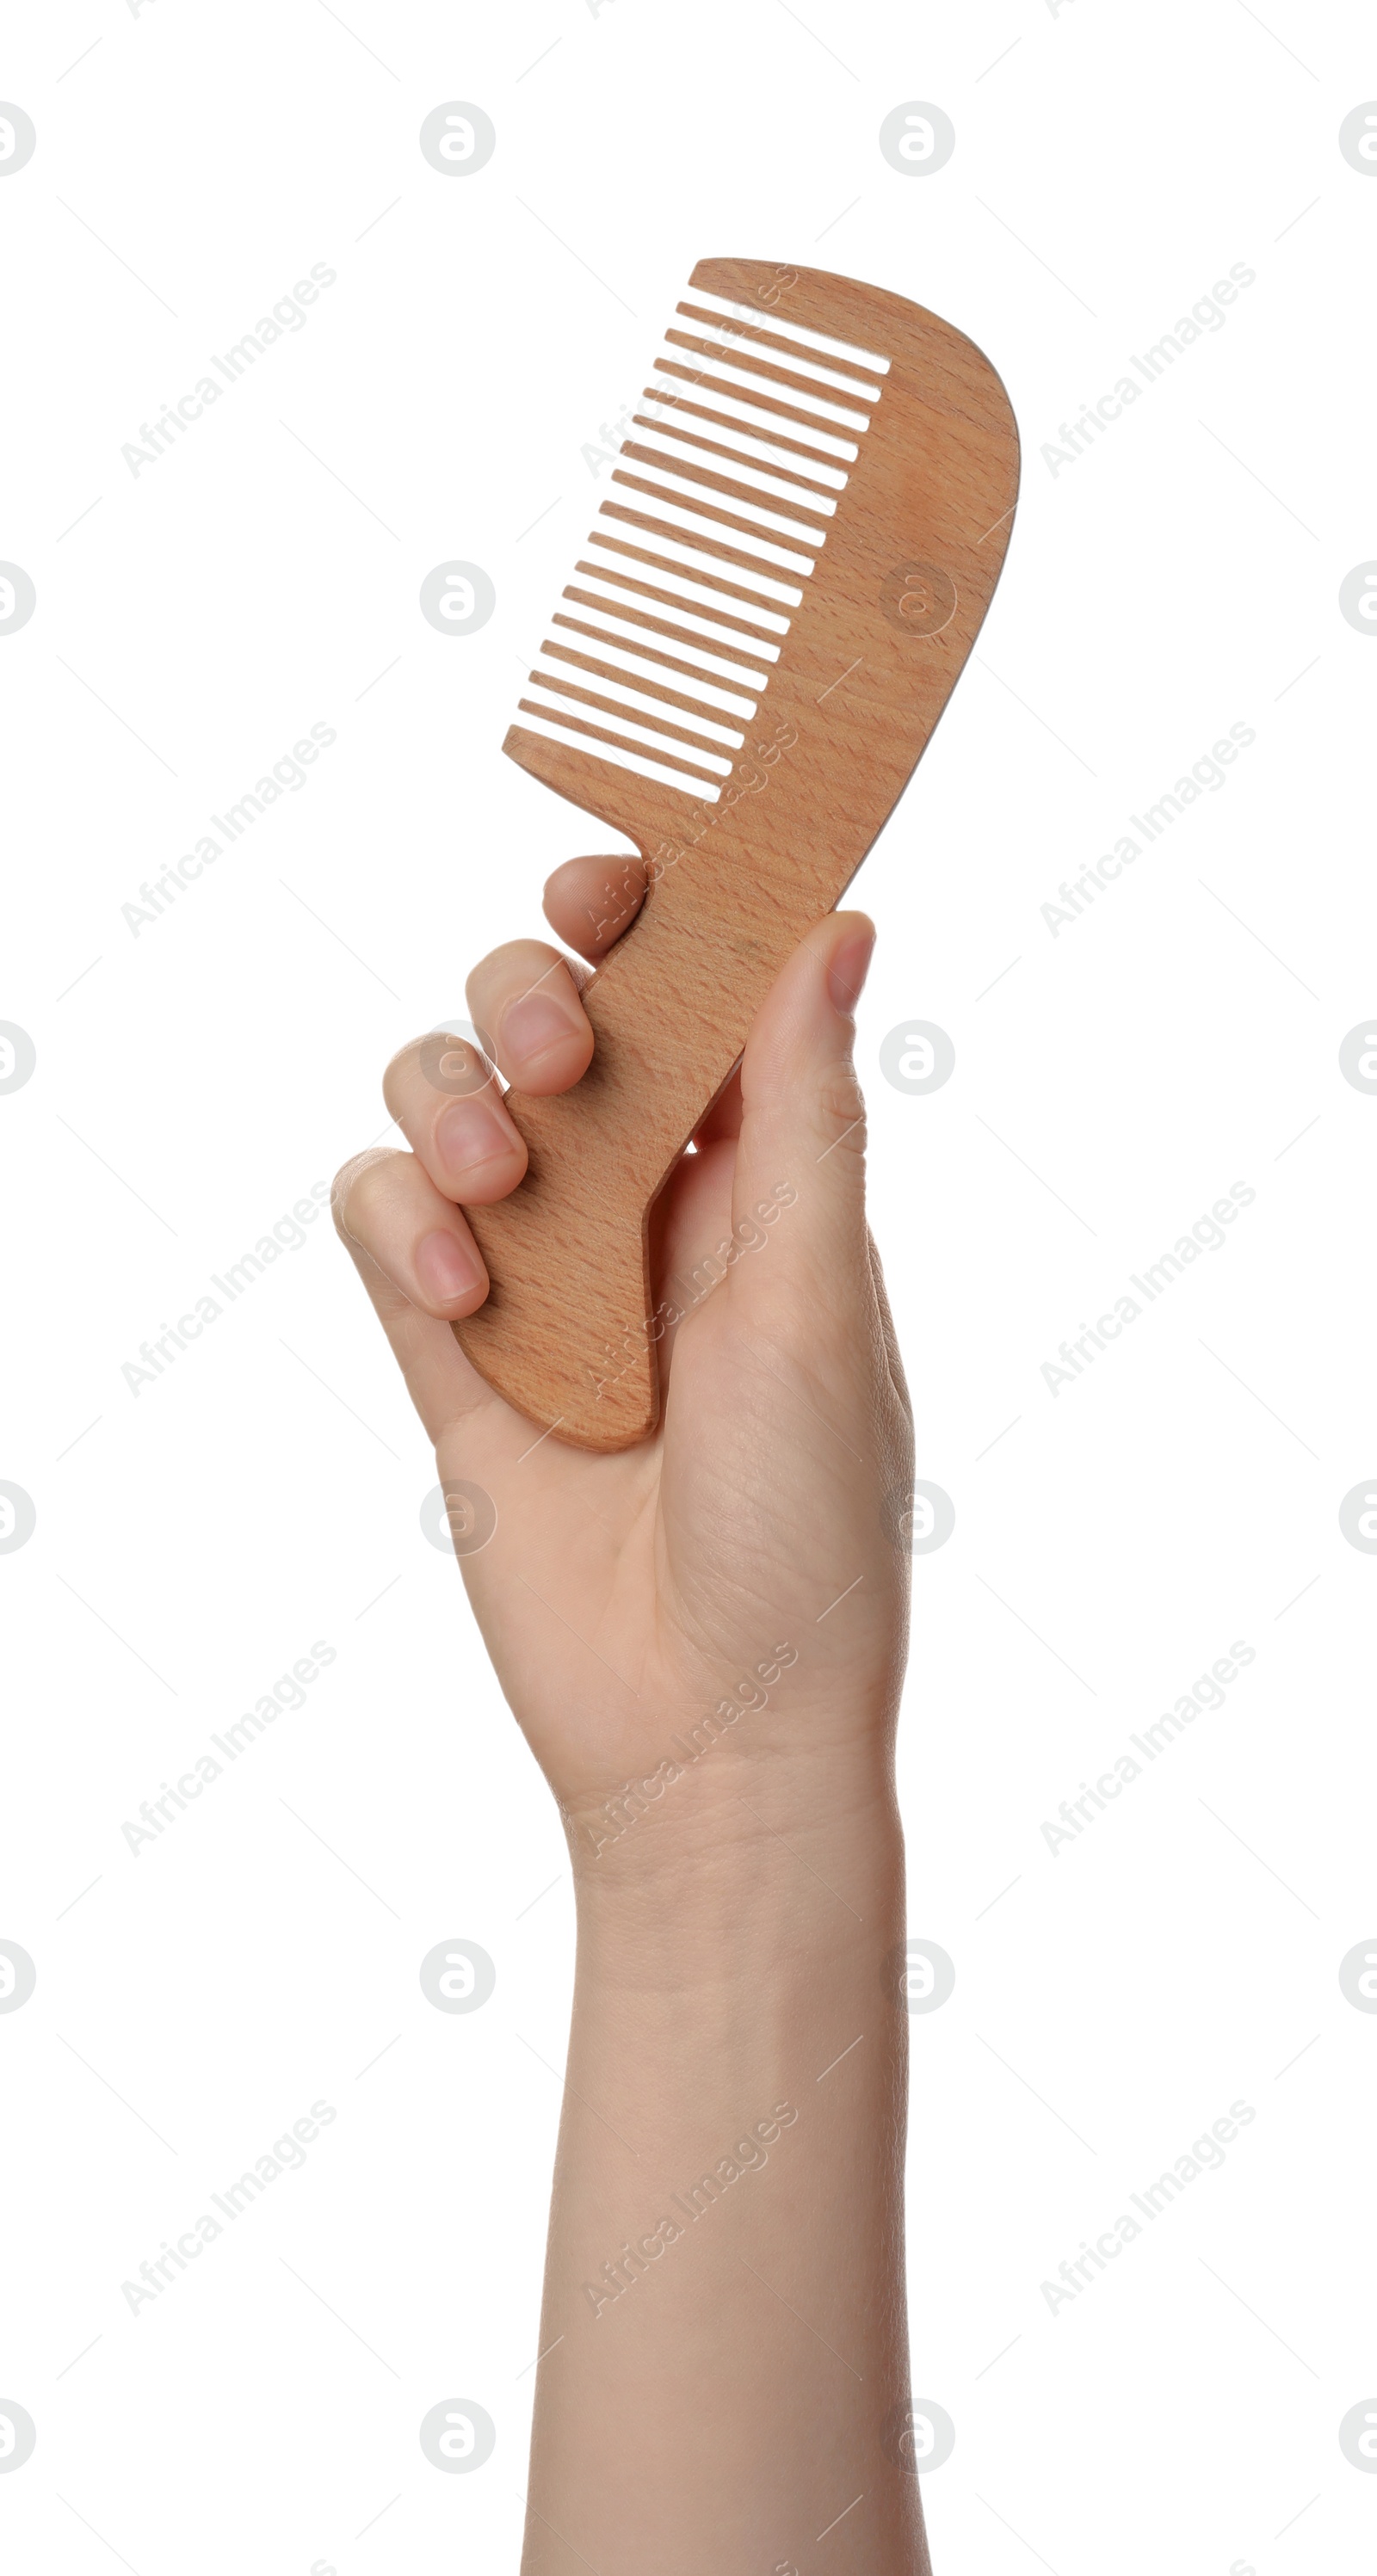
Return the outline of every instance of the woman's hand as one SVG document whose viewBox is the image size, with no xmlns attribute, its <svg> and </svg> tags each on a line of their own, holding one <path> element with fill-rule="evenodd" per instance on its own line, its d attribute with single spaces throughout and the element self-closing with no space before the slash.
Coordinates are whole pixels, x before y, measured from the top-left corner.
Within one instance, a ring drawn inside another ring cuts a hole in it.
<svg viewBox="0 0 1377 2576">
<path fill-rule="evenodd" d="M 650 1248 L 666 1400 L 657 1436 L 620 1455 L 577 1452 L 509 1408 L 471 1368 L 450 1327 L 488 1294 L 482 1262 L 461 1211 L 520 1186 L 526 1150 L 491 1078 L 461 1097 L 434 1087 L 435 1044 L 407 1047 L 387 1069 L 384 1093 L 412 1152 L 365 1154 L 339 1175 L 335 1213 L 437 1449 L 442 1482 L 478 1489 L 488 1542 L 460 1562 L 501 1685 L 564 1811 L 579 1901 L 578 1964 L 548 2251 L 523 2571 L 526 2576 L 648 2576 L 811 2567 L 822 2534 L 829 2576 L 923 2576 L 927 2568 L 909 2413 L 901 2206 L 906 2064 L 902 1865 L 890 1756 L 905 1644 L 911 1439 L 907 1402 L 863 1205 L 862 1107 L 851 1068 L 852 1015 L 874 934 L 862 915 L 819 921 L 778 979 L 753 1025 L 740 1070 L 656 1203 Z M 542 943 L 503 947 L 474 971 L 468 1000 L 506 1075 L 524 1092 L 568 1090 L 594 1051 L 577 968 Z M 624 931 L 645 896 L 641 863 L 585 861 L 560 869 L 545 893 L 551 925 L 592 959 Z"/>
<path fill-rule="evenodd" d="M 481 1487 L 497 1511 L 492 1541 L 460 1562 L 501 1685 L 564 1811 L 577 1867 L 633 1865 L 621 1794 L 687 1832 L 740 1789 L 739 1769 L 787 1752 L 811 1764 L 821 1796 L 839 1763 L 850 1793 L 886 1797 L 891 1729 L 904 1657 L 908 1557 L 899 1535 L 912 1465 L 908 1404 L 863 1203 L 863 1110 L 851 1066 L 852 1012 L 868 963 L 874 929 L 854 912 L 820 920 L 778 979 L 754 1024 L 739 1073 L 679 1163 L 654 1210 L 652 1247 L 665 1401 L 658 1434 L 629 1452 L 594 1456 L 547 1436 L 488 1389 L 448 1327 L 483 1303 L 488 1277 L 461 1207 L 495 1201 L 521 1184 L 526 1150 L 494 1079 L 459 1097 L 429 1079 L 423 1043 L 408 1045 L 386 1069 L 383 1092 L 411 1152 L 372 1151 L 345 1166 L 335 1185 L 335 1214 L 437 1450 L 441 1480 Z M 517 1090 L 554 1094 L 579 1081 L 595 1043 L 579 994 L 588 976 L 545 943 L 520 939 L 492 953 L 468 981 L 470 1011 Z M 593 960 L 627 929 L 644 899 L 644 869 L 638 860 L 575 860 L 550 879 L 544 905 L 553 929 Z"/>
</svg>

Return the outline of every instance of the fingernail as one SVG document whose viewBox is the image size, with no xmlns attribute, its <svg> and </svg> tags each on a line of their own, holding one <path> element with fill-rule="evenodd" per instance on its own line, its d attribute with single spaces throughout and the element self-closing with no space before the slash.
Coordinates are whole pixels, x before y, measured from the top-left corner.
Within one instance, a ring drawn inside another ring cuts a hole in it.
<svg viewBox="0 0 1377 2576">
<path fill-rule="evenodd" d="M 471 1293 L 474 1288 L 483 1284 L 485 1275 L 480 1259 L 461 1239 L 447 1231 L 436 1229 L 422 1239 L 415 1250 L 415 1269 L 423 1292 L 435 1305 L 447 1305 Z"/>
<path fill-rule="evenodd" d="M 834 1008 L 844 1016 L 852 1015 L 864 985 L 875 943 L 875 931 L 869 929 L 845 941 L 833 957 L 828 970 L 828 992 Z"/>
<path fill-rule="evenodd" d="M 532 991 L 514 1001 L 503 1014 L 501 1028 L 503 1051 L 509 1060 L 517 1058 L 529 1064 L 556 1045 L 581 1036 L 580 1022 L 573 1010 L 548 993 Z"/>
<path fill-rule="evenodd" d="M 478 1166 L 520 1152 L 520 1138 L 507 1112 L 490 1095 L 465 1097 L 449 1104 L 438 1118 L 434 1132 L 435 1147 L 447 1171 L 456 1178 L 469 1174 Z"/>
</svg>

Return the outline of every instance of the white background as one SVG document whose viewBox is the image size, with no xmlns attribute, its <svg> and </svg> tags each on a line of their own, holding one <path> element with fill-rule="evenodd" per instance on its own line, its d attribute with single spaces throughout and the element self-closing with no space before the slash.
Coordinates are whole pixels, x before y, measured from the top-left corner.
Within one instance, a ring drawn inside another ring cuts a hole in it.
<svg viewBox="0 0 1377 2576">
<path fill-rule="evenodd" d="M 383 1060 L 449 1011 L 485 947 L 538 928 L 542 877 L 606 836 L 498 755 L 524 667 L 596 504 L 583 446 L 621 412 L 696 257 L 722 252 L 834 267 L 932 306 L 990 353 L 1025 435 L 1024 496 L 995 607 L 928 757 L 855 888 L 881 928 L 858 1044 L 872 1112 L 874 1215 L 919 1413 L 919 1472 L 954 1498 L 955 1536 L 921 1558 L 901 1760 L 914 1931 L 956 1960 L 951 2002 L 915 2023 L 910 2194 L 914 2386 L 954 2417 L 956 2451 L 925 2487 L 938 2572 L 1356 2576 L 1377 2560 L 1377 2486 L 1340 2453 L 1339 2419 L 1377 2389 L 1371 2206 L 1376 2021 L 1343 1999 L 1338 1961 L 1377 1932 L 1369 1635 L 1377 1565 L 1340 1534 L 1339 1501 L 1377 1465 L 1371 1372 L 1373 1101 L 1341 1078 L 1338 1044 L 1374 1002 L 1371 806 L 1358 767 L 1377 648 L 1339 615 L 1340 580 L 1373 554 L 1370 246 L 1377 188 L 1339 155 L 1338 124 L 1377 84 L 1359 10 L 1231 0 L 985 0 L 965 8 L 539 0 L 524 5 L 54 0 L 8 14 L 0 89 L 34 119 L 38 150 L 0 189 L 6 293 L 2 554 L 32 576 L 36 614 L 0 643 L 8 884 L 1 1014 L 33 1035 L 37 1072 L 1 1102 L 9 1385 L 0 1473 L 35 1499 L 35 1535 L 0 1561 L 8 1636 L 0 1931 L 37 1961 L 33 2000 L 0 2023 L 6 2097 L 0 2386 L 38 2425 L 33 2459 L 0 2482 L 0 2529 L 21 2574 L 514 2570 L 573 1927 L 561 1832 L 419 1510 L 435 1474 L 389 1354 L 325 1219 L 137 1394 L 121 1367 L 349 1153 L 381 1134 Z M 1118 1804 L 1053 1856 L 1040 1825 L 1238 1638 L 1255 1662 Z M 136 1859 L 120 1825 L 320 1638 L 337 1656 L 288 1715 Z M 295 2171 L 136 2316 L 120 2286 L 319 2099 L 338 2114 Z M 1052 2314 L 1039 2287 L 1238 2099 L 1256 2119 L 1104 2278 Z M 293 792 L 136 938 L 121 910 L 317 721 L 339 737 Z M 1237 1181 L 1256 1201 L 1110 1350 L 1054 1397 L 1040 1367 Z M 1118 882 L 1054 939 L 1040 908 L 1237 722 L 1256 743 Z M 336 284 L 170 452 L 134 476 L 120 452 L 317 262 Z M 1256 282 L 1088 452 L 1053 475 L 1040 449 L 1238 262 Z M 416 2441 L 423 2412 L 460 2393 L 493 2415 L 498 2447 L 479 2474 L 438 2476 Z M 456 555 L 490 571 L 499 607 L 481 635 L 441 637 L 417 610 L 423 575 Z M 930 1099 L 885 1084 L 879 1042 L 908 1013 L 951 1032 L 957 1071 Z M 910 98 L 942 104 L 958 140 L 940 173 L 903 177 L 878 152 L 881 117 Z M 421 158 L 421 117 L 456 97 L 487 108 L 498 150 L 460 184 Z M 497 1992 L 471 2017 L 431 2009 L 417 1964 L 454 1935 L 492 1953 Z"/>
</svg>

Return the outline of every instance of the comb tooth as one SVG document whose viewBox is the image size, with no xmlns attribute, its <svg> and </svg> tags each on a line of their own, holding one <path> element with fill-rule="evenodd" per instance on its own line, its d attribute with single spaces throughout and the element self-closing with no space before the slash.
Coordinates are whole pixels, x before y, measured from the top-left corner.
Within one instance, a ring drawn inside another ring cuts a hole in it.
<svg viewBox="0 0 1377 2576">
<path fill-rule="evenodd" d="M 574 568 L 621 592 L 647 593 L 699 633 L 706 627 L 736 635 L 746 636 L 749 659 L 777 660 L 790 624 L 789 616 L 770 601 L 709 570 L 705 563 L 668 560 L 653 554 L 647 547 L 596 526 L 590 531 L 589 542 L 600 550 L 596 561 L 580 561 Z"/>
<path fill-rule="evenodd" d="M 682 699 L 677 702 L 696 705 L 709 714 L 715 708 L 748 718 L 754 715 L 759 700 L 708 676 L 707 670 L 688 661 L 664 654 L 640 639 L 635 647 L 613 628 L 605 628 L 555 612 L 551 624 L 585 640 L 579 648 L 572 648 L 572 658 L 586 656 L 589 643 L 596 645 L 602 661 L 588 664 L 589 668 L 606 668 L 608 662 L 620 671 L 639 675 L 648 680 L 657 679 L 665 672 L 692 679 L 699 696 L 694 700 Z M 551 637 L 543 648 L 548 655 L 562 650 Z M 673 695 L 673 681 L 665 680 L 662 685 Z"/>
<path fill-rule="evenodd" d="M 729 773 L 731 764 L 724 761 L 717 773 L 682 758 L 663 747 L 654 739 L 648 752 L 646 744 L 562 710 L 524 698 L 519 701 L 520 710 L 538 721 L 536 729 L 576 750 L 581 746 L 567 742 L 570 732 L 612 746 L 634 758 L 624 759 L 617 765 L 635 767 L 652 760 L 660 771 L 681 773 L 669 782 L 681 786 L 685 777 L 692 779 L 715 799 L 720 793 L 720 776 Z"/>
<path fill-rule="evenodd" d="M 562 745 L 576 771 L 580 755 L 715 801 L 754 718 L 825 542 L 882 387 L 868 380 L 886 371 L 862 352 L 760 324 L 709 295 L 677 307 L 691 329 L 669 328 L 632 433 L 623 444 L 589 541 L 597 558 L 576 565 L 589 586 L 570 585 L 531 673 L 516 734 Z"/>
<path fill-rule="evenodd" d="M 741 256 L 700 261 L 633 430 L 631 402 L 586 458 L 615 477 L 580 505 L 597 519 L 544 643 L 503 748 L 531 774 L 643 852 L 655 892 L 638 926 L 607 954 L 585 998 L 599 1045 L 591 1080 L 560 1100 L 511 1094 L 511 1112 L 529 1142 L 529 1184 L 471 1219 L 497 1293 L 455 1331 L 474 1367 L 533 1427 L 606 1454 L 645 1438 L 662 1418 L 654 1317 L 628 1362 L 606 1337 L 623 1318 L 647 1317 L 655 1294 L 652 1211 L 667 1175 L 729 1079 L 762 998 L 799 937 L 835 902 L 892 816 L 976 640 L 995 585 L 1017 492 L 1017 426 L 994 368 L 962 333 L 904 297 L 813 269 Z M 894 595 L 908 573 L 932 566 L 949 614 L 899 617 Z M 751 666 L 761 669 L 754 717 L 731 701 Z"/>
<path fill-rule="evenodd" d="M 742 623 L 719 618 L 715 624 L 706 618 L 695 619 L 689 610 L 679 606 L 677 623 L 639 604 L 643 599 L 668 604 L 669 595 L 596 566 L 581 565 L 575 568 L 591 579 L 602 579 L 611 586 L 607 591 L 592 591 L 570 584 L 562 595 L 636 629 L 650 630 L 701 655 L 707 662 L 762 686 L 769 673 L 745 665 L 762 660 L 768 662 L 778 657 L 779 645 L 756 635 Z"/>
<path fill-rule="evenodd" d="M 743 737 L 740 728 L 755 716 L 766 681 L 748 681 L 729 687 L 691 664 L 684 664 L 675 672 L 646 658 L 644 637 L 630 627 L 621 630 L 590 627 L 583 641 L 574 640 L 579 630 L 567 627 L 564 641 L 553 635 L 542 648 L 546 658 L 580 663 L 605 691 L 634 707 L 638 720 L 658 728 L 672 707 L 695 719 L 705 732 L 739 750 Z"/>
<path fill-rule="evenodd" d="M 803 343 L 769 330 L 753 321 L 715 314 L 699 306 L 680 301 L 676 312 L 709 328 L 714 337 L 719 334 L 759 350 L 763 357 L 771 352 L 784 356 L 804 377 L 815 377 L 873 401 L 878 399 L 882 386 L 868 380 L 868 374 L 887 371 L 887 360 L 868 371 L 859 362 L 831 360 L 820 363 L 818 354 Z"/>
<path fill-rule="evenodd" d="M 744 392 L 754 411 L 778 415 L 798 426 L 827 437 L 838 433 L 840 423 L 826 414 L 805 409 L 795 402 L 786 402 L 768 390 L 753 390 L 750 377 L 739 382 L 710 374 L 705 367 L 693 368 L 676 359 L 666 358 L 658 362 L 657 373 L 684 382 L 714 399 L 741 400 Z M 868 426 L 868 421 L 857 418 L 853 425 L 861 432 Z"/>
<path fill-rule="evenodd" d="M 641 743 L 627 740 L 608 728 L 549 705 L 542 706 L 523 697 L 512 729 L 539 736 L 544 743 L 557 746 L 574 761 L 584 756 L 607 761 L 614 767 L 634 772 L 661 785 L 669 786 L 698 804 L 717 803 L 723 782 L 669 751 L 651 752 Z M 560 789 L 580 803 L 576 784 Z M 511 752 L 510 731 L 503 748 Z M 576 783 L 579 774 L 575 767 L 571 772 Z"/>
<path fill-rule="evenodd" d="M 708 499 L 704 490 L 686 482 L 681 484 L 668 472 L 631 471 L 619 466 L 612 474 L 612 484 L 643 496 L 640 507 L 648 500 L 692 536 L 730 531 L 735 541 L 746 540 L 763 564 L 778 562 L 790 573 L 812 571 L 814 557 L 801 549 L 821 547 L 826 532 L 740 511 L 729 511 Z"/>
<path fill-rule="evenodd" d="M 731 545 L 702 529 L 688 510 L 677 511 L 667 506 L 662 518 L 617 502 L 604 502 L 599 516 L 634 527 L 653 537 L 671 559 L 692 568 L 695 579 L 710 577 L 697 568 L 700 555 L 720 564 L 730 564 L 750 576 L 753 587 L 767 599 L 798 607 L 804 594 L 785 575 L 812 572 L 812 562 L 762 542 L 758 552 Z"/>
<path fill-rule="evenodd" d="M 817 430 L 808 443 L 780 429 L 778 417 L 741 399 L 740 395 L 724 387 L 716 397 L 718 408 L 707 407 L 695 401 L 666 375 L 663 382 L 645 388 L 645 399 L 657 405 L 656 425 L 689 416 L 738 435 L 743 433 L 768 443 L 772 451 L 799 458 L 815 469 L 836 468 L 845 482 L 845 465 L 858 457 L 860 451 L 855 442 Z"/>
<path fill-rule="evenodd" d="M 686 667 L 706 678 L 716 678 L 726 687 L 757 696 L 770 674 L 753 666 L 769 658 L 755 645 L 713 634 L 707 638 L 641 604 L 641 598 L 569 586 L 562 596 L 597 618 L 599 632 L 616 636 L 628 651 L 653 652 L 669 660 L 688 656 Z M 673 655 L 665 655 L 666 644 L 675 647 Z"/>
<path fill-rule="evenodd" d="M 622 456 L 672 483 L 680 491 L 686 486 L 704 493 L 713 492 L 733 502 L 751 520 L 758 521 L 762 528 L 771 528 L 821 544 L 826 535 L 827 517 L 835 514 L 835 503 L 808 507 L 792 494 L 762 493 L 759 486 L 766 478 L 758 477 L 755 485 L 737 480 L 696 458 L 680 456 L 672 448 L 652 446 L 629 440 L 623 444 Z"/>
<path fill-rule="evenodd" d="M 748 675 L 702 650 L 692 660 L 668 653 L 650 642 L 647 635 L 624 631 L 609 604 L 600 602 L 604 622 L 596 623 L 590 618 L 577 618 L 557 609 L 550 623 L 596 641 L 604 648 L 615 647 L 643 662 L 693 678 L 700 687 L 720 686 L 724 694 L 753 709 L 760 675 Z"/>
<path fill-rule="evenodd" d="M 883 377 L 891 371 L 891 358 L 799 323 L 790 316 L 785 322 L 777 314 L 772 317 L 779 329 L 786 331 L 791 341 L 825 358 L 837 359 L 854 371 Z M 749 328 L 761 326 L 761 310 L 692 283 L 689 291 L 703 307 L 711 308 L 712 318 L 723 323 L 733 323 Z"/>
<path fill-rule="evenodd" d="M 590 628 L 587 642 L 602 649 L 596 656 L 582 646 L 551 641 L 545 646 L 545 658 L 569 663 L 587 672 L 590 680 L 601 684 L 596 698 L 604 712 L 611 712 L 611 699 L 655 730 L 693 743 L 694 737 L 673 723 L 667 711 L 673 709 L 696 720 L 706 736 L 740 751 L 744 737 L 739 725 L 755 715 L 759 697 L 731 694 L 708 675 L 701 663 L 680 662 L 678 676 L 695 684 L 697 696 L 673 686 L 667 663 L 658 669 L 633 648 L 645 642 L 631 627 L 618 634 L 615 626 L 611 632 Z M 550 676 L 544 672 L 535 675 L 544 684 Z M 762 679 L 755 686 L 762 691 L 768 682 Z"/>
<path fill-rule="evenodd" d="M 671 328 L 664 336 L 668 344 L 718 365 L 741 370 L 746 381 L 771 394 L 787 390 L 809 412 L 817 412 L 824 422 L 836 419 L 848 428 L 865 430 L 870 416 L 858 406 L 872 397 L 857 392 L 843 396 L 842 390 L 785 369 L 751 349 L 743 351 L 728 340 L 713 342 Z"/>
<path fill-rule="evenodd" d="M 757 624 L 773 630 L 781 640 L 787 635 L 792 620 L 781 613 L 774 598 L 764 598 L 757 592 L 699 565 L 685 548 L 681 560 L 595 529 L 590 534 L 590 542 L 627 559 L 638 562 L 684 586 L 682 595 L 690 599 L 703 594 L 720 594 L 751 610 Z M 790 592 L 787 596 L 796 603 L 801 594 Z"/>
<path fill-rule="evenodd" d="M 630 746 L 640 746 L 658 760 L 684 760 L 696 771 L 719 780 L 730 775 L 735 745 L 723 745 L 634 704 L 581 686 L 576 681 L 537 670 L 531 676 L 526 704 L 553 721 L 575 721 L 611 727 Z"/>
<path fill-rule="evenodd" d="M 707 628 L 718 641 L 726 636 L 754 659 L 777 661 L 781 650 L 780 637 L 787 632 L 787 621 L 781 620 L 772 636 L 759 621 L 748 620 L 708 593 L 702 585 L 682 581 L 676 590 L 656 585 L 621 561 L 578 561 L 575 571 L 612 586 L 619 600 L 627 593 L 655 602 L 658 608 L 669 607 L 696 636 Z M 604 546 L 613 547 L 616 541 L 603 539 Z M 621 547 L 620 552 L 630 554 L 633 550 Z M 669 567 L 677 576 L 679 567 Z"/>
<path fill-rule="evenodd" d="M 681 731 L 671 720 L 672 709 L 692 718 L 697 732 L 691 730 L 687 738 L 739 748 L 744 740 L 741 713 L 699 701 L 674 688 L 657 674 L 641 675 L 588 655 L 586 648 L 546 640 L 541 657 L 567 663 L 600 687 L 603 706 L 614 700 L 618 709 L 655 729 L 663 725 L 672 736 Z M 531 676 L 542 688 L 569 681 L 571 674 L 540 670 Z"/>
<path fill-rule="evenodd" d="M 720 747 L 739 748 L 745 736 L 738 730 L 714 723 L 700 733 L 663 714 L 654 703 L 623 693 L 610 694 L 587 688 L 561 672 L 548 672 L 538 668 L 531 672 L 529 684 L 543 695 L 553 694 L 557 701 L 571 699 L 617 721 L 662 751 L 677 742 L 699 755 L 705 765 L 728 775 L 733 764 Z"/>
<path fill-rule="evenodd" d="M 807 505 L 817 512 L 830 516 L 848 479 L 845 471 L 817 467 L 813 479 L 802 475 L 761 442 L 741 433 L 732 444 L 707 438 L 678 424 L 635 414 L 632 426 L 650 432 L 685 465 L 707 457 L 721 460 L 754 489 L 768 492 L 780 499 L 807 499 Z M 628 454 L 641 453 L 628 438 L 623 451 Z M 830 490 L 820 479 L 825 471 L 831 474 Z"/>
</svg>

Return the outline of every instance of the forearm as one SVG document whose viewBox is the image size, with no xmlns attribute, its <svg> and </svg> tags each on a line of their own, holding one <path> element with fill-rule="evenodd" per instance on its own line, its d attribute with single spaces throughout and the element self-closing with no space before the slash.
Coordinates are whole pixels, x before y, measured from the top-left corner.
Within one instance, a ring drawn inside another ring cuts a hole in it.
<svg viewBox="0 0 1377 2576">
<path fill-rule="evenodd" d="M 760 1771 L 733 1763 L 705 1802 L 706 1778 L 677 1784 L 689 1812 L 653 1811 L 601 1859 L 578 1861 L 579 1945 L 573 2024 L 551 2218 L 524 2576 L 571 2576 L 581 2560 L 606 2576 L 761 2576 L 806 2562 L 825 2532 L 828 2576 L 919 2576 L 926 2568 L 915 2480 L 900 2464 L 892 2421 L 908 2401 L 902 2205 L 907 2023 L 896 1956 L 903 1942 L 902 1842 L 886 1778 L 857 1767 L 804 1776 L 788 1756 Z"/>
</svg>

